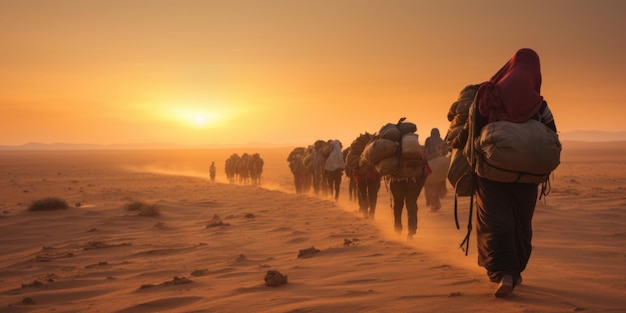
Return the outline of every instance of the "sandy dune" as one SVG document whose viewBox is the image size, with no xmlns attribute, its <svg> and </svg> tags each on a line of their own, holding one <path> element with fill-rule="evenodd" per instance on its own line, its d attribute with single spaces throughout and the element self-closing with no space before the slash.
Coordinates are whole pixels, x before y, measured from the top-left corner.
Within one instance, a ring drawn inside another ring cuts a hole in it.
<svg viewBox="0 0 626 313">
<path fill-rule="evenodd" d="M 461 230 L 455 229 L 451 194 L 442 201 L 442 211 L 431 214 L 421 196 L 417 236 L 410 242 L 392 232 L 390 198 L 384 185 L 380 191 L 376 219 L 363 219 L 348 197 L 345 180 L 338 204 L 322 197 L 295 195 L 286 159 L 291 148 L 136 151 L 0 151 L 0 312 L 626 312 L 626 143 L 600 144 L 565 143 L 562 163 L 554 175 L 551 194 L 538 204 L 534 221 L 534 250 L 522 284 L 506 299 L 492 297 L 494 286 L 476 263 L 475 238 L 471 241 L 469 257 L 458 248 L 466 230 L 468 199 L 461 200 Z M 228 183 L 223 173 L 223 161 L 234 152 L 259 152 L 265 161 L 262 188 Z M 64 198 L 72 206 L 65 210 L 31 212 L 26 209 L 33 200 L 51 196 Z M 123 208 L 135 199 L 159 206 L 160 216 L 140 216 Z M 265 286 L 264 277 L 270 269 L 288 276 L 287 283 L 276 287 Z M 208 181 L 208 167 L 212 160 L 218 165 L 218 182 Z"/>
</svg>

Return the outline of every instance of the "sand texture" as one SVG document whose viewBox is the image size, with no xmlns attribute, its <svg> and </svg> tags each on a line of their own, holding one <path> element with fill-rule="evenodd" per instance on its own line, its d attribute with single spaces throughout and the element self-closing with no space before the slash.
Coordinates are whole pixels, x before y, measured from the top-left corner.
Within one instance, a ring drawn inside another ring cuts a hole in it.
<svg viewBox="0 0 626 313">
<path fill-rule="evenodd" d="M 423 193 L 419 198 L 418 232 L 412 241 L 393 232 L 389 194 L 384 184 L 380 189 L 376 219 L 363 219 L 355 202 L 350 201 L 344 179 L 338 203 L 327 197 L 296 194 L 286 159 L 291 148 L 117 151 L 0 151 L 0 312 L 612 312 L 626 312 L 626 144 L 565 142 L 561 165 L 554 174 L 550 196 L 538 202 L 534 219 L 534 250 L 522 283 L 505 299 L 492 297 L 495 286 L 477 264 L 475 238 L 471 241 L 469 257 L 458 248 L 467 228 L 468 199 L 460 199 L 460 231 L 455 228 L 451 189 L 438 212 L 429 212 Z M 261 187 L 228 182 L 224 174 L 224 162 L 231 153 L 258 152 L 265 161 Z M 56 196 L 67 201 L 69 209 L 28 211 L 33 200 Z M 127 204 L 140 202 L 154 207 L 159 215 L 126 210 Z M 217 164 L 217 181 L 210 182 L 208 169 L 212 160 Z"/>
</svg>

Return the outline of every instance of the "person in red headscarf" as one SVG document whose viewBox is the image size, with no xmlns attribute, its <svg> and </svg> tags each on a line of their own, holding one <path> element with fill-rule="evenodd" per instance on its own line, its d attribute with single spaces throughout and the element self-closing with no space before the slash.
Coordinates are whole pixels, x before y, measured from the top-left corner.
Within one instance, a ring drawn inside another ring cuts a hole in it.
<svg viewBox="0 0 626 313">
<path fill-rule="evenodd" d="M 476 195 L 477 215 L 476 228 L 477 232 L 478 260 L 479 265 L 485 268 L 491 281 L 499 284 L 493 295 L 500 297 L 509 295 L 517 285 L 521 284 L 521 273 L 525 270 L 531 254 L 532 219 L 538 195 L 538 184 L 528 183 L 504 183 L 478 177 Z M 539 57 L 532 49 L 525 48 L 517 51 L 509 61 L 488 81 L 481 84 L 477 91 L 476 102 L 477 111 L 474 131 L 477 135 L 486 124 L 498 121 L 524 122 L 530 119 L 538 119 L 556 132 L 556 126 L 551 112 L 540 91 L 542 81 Z"/>
</svg>

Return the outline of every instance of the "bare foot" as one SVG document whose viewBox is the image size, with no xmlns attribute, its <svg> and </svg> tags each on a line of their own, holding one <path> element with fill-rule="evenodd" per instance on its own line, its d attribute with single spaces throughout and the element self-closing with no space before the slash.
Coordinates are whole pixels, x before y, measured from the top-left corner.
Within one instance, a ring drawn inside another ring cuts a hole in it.
<svg viewBox="0 0 626 313">
<path fill-rule="evenodd" d="M 513 280 L 511 275 L 504 275 L 501 280 L 495 292 L 494 291 L 494 296 L 499 297 L 505 297 L 507 296 L 512 292 L 513 288 Z"/>
</svg>

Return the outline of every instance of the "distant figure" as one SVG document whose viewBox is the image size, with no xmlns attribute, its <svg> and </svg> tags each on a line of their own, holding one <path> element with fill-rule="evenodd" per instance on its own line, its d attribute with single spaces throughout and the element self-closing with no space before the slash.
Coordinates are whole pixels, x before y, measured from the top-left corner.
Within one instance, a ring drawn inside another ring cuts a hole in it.
<svg viewBox="0 0 626 313">
<path fill-rule="evenodd" d="M 211 182 L 213 182 L 215 181 L 216 173 L 216 167 L 213 161 L 212 162 L 210 166 L 210 178 Z"/>
<path fill-rule="evenodd" d="M 326 160 L 330 154 L 328 143 L 322 140 L 316 140 L 312 146 L 311 151 L 311 166 L 309 176 L 311 179 L 311 185 L 316 196 L 321 194 L 326 195 L 328 191 L 328 187 L 326 183 L 326 174 L 324 170 Z"/>
<path fill-rule="evenodd" d="M 426 158 L 429 162 L 430 167 L 433 173 L 426 182 L 424 186 L 426 201 L 426 205 L 431 207 L 431 211 L 436 212 L 441 208 L 440 199 L 446 196 L 447 192 L 446 181 L 446 174 L 449 163 L 449 159 L 444 159 L 450 150 L 449 146 L 447 144 L 441 137 L 438 128 L 433 128 L 431 131 L 431 135 L 425 141 L 424 149 Z M 432 181 L 435 177 L 441 178 L 438 181 Z M 442 173 L 435 173 L 436 171 Z"/>
<path fill-rule="evenodd" d="M 265 161 L 261 158 L 259 153 L 256 153 L 252 154 L 249 166 L 250 166 L 250 174 L 253 186 L 254 185 L 260 185 L 261 183 L 261 179 L 263 171 L 264 162 Z"/>
<path fill-rule="evenodd" d="M 329 140 L 330 153 L 325 165 L 324 170 L 327 180 L 329 192 L 331 193 L 330 196 L 336 201 L 338 200 L 340 188 L 341 181 L 345 167 L 345 162 L 343 158 L 342 147 L 342 143 L 338 140 Z"/>
<path fill-rule="evenodd" d="M 450 149 L 446 142 L 441 138 L 439 129 L 434 127 L 431 131 L 431 135 L 425 141 L 424 147 L 426 158 L 429 160 L 433 159 L 439 156 L 443 156 L 447 155 Z"/>
<path fill-rule="evenodd" d="M 234 153 L 226 160 L 225 165 L 225 173 L 228 180 L 230 184 L 234 184 L 236 181 L 239 175 L 238 164 L 240 163 L 241 159 L 241 157 L 236 153 Z"/>
<path fill-rule="evenodd" d="M 306 170 L 302 160 L 307 148 L 301 147 L 296 147 L 289 154 L 287 159 L 288 165 L 294 177 L 294 184 L 296 193 L 300 194 L 308 192 L 306 181 Z"/>
</svg>

